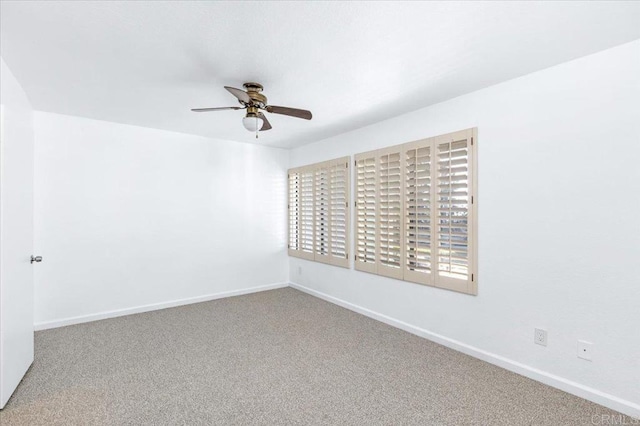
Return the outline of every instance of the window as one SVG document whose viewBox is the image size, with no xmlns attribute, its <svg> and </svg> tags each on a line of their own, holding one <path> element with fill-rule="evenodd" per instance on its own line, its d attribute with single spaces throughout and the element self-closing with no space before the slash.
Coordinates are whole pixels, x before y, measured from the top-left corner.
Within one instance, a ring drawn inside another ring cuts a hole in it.
<svg viewBox="0 0 640 426">
<path fill-rule="evenodd" d="M 477 143 L 476 128 L 356 155 L 355 269 L 417 283 L 473 294 L 477 293 L 476 209 L 477 203 L 476 155 Z"/>
<path fill-rule="evenodd" d="M 292 169 L 288 173 L 288 189 L 289 197 L 288 210 L 289 240 L 288 249 L 289 255 L 334 265 L 349 267 L 349 197 L 350 181 L 349 156 L 338 159 Z"/>
</svg>

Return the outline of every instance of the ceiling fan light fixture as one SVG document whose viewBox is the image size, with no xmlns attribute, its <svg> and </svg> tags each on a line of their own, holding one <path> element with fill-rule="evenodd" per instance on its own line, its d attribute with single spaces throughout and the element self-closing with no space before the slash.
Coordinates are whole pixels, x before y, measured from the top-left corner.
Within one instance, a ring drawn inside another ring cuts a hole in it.
<svg viewBox="0 0 640 426">
<path fill-rule="evenodd" d="M 243 125 L 245 129 L 251 132 L 255 132 L 261 129 L 263 125 L 263 119 L 255 114 L 250 113 L 245 116 L 242 121 Z"/>
</svg>

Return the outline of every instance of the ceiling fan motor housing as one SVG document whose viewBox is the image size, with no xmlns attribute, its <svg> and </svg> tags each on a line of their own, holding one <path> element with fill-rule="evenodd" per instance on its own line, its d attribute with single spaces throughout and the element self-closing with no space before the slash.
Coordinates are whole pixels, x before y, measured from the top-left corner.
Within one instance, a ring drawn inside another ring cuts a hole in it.
<svg viewBox="0 0 640 426">
<path fill-rule="evenodd" d="M 247 82 L 242 85 L 246 90 L 253 103 L 263 107 L 267 105 L 267 97 L 260 93 L 263 89 L 263 86 L 261 84 L 253 82 Z"/>
</svg>

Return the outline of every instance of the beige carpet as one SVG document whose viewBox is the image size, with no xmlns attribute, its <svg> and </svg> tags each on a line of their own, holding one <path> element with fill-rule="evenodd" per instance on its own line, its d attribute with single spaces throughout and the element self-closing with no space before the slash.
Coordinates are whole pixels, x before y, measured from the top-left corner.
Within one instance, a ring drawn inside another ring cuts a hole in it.
<svg viewBox="0 0 640 426">
<path fill-rule="evenodd" d="M 615 412 L 318 299 L 298 291 L 288 288 L 44 331 L 36 333 L 35 362 L 0 416 L 0 425 L 144 425 L 209 424 L 230 425 L 327 424 L 368 425 L 452 425 L 475 424 L 485 425 L 592 424 L 592 417 Z"/>
</svg>

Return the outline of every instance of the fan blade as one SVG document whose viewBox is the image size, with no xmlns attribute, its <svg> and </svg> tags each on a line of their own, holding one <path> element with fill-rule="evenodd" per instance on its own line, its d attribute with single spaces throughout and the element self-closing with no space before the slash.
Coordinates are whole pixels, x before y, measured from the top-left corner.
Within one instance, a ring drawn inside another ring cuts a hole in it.
<svg viewBox="0 0 640 426">
<path fill-rule="evenodd" d="M 241 107 L 216 107 L 214 108 L 199 108 L 191 109 L 191 111 L 198 112 L 221 111 L 219 110 L 234 110 L 245 109 Z"/>
<path fill-rule="evenodd" d="M 243 90 L 227 86 L 223 87 L 237 98 L 244 103 L 251 103 L 251 99 L 249 95 L 244 91 Z"/>
<path fill-rule="evenodd" d="M 272 129 L 272 127 L 271 125 L 264 114 L 263 113 L 259 113 L 257 114 L 263 121 L 263 125 L 260 131 L 264 131 Z"/>
<path fill-rule="evenodd" d="M 312 114 L 310 111 L 292 108 L 277 106 L 266 106 L 266 110 L 271 113 L 286 115 L 304 119 L 309 120 L 312 118 Z"/>
</svg>

